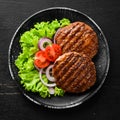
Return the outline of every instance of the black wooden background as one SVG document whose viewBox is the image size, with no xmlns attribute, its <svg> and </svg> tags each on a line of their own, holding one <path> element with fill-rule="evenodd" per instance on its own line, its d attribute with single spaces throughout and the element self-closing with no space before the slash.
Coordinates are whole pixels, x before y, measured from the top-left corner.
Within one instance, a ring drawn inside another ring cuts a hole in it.
<svg viewBox="0 0 120 120">
<path fill-rule="evenodd" d="M 0 0 L 0 120 L 37 120 L 35 119 L 44 120 L 49 120 L 66 119 L 73 120 L 77 119 L 82 120 L 120 120 L 120 109 L 119 111 L 120 105 L 120 69 L 119 71 L 120 65 L 120 27 L 120 4 L 119 0 L 63 0 Z M 93 96 L 90 100 L 79 106 L 72 109 L 62 110 L 53 110 L 41 107 L 33 103 L 23 96 L 19 90 L 16 84 L 12 79 L 9 72 L 8 65 L 8 48 L 12 37 L 15 31 L 20 24 L 24 20 L 32 14 L 42 9 L 50 7 L 54 7 L 57 6 L 61 6 L 73 8 L 85 13 L 95 20 L 97 24 L 101 27 L 107 39 L 109 45 L 111 58 L 110 67 L 108 75 L 104 84 L 97 94 Z"/>
</svg>

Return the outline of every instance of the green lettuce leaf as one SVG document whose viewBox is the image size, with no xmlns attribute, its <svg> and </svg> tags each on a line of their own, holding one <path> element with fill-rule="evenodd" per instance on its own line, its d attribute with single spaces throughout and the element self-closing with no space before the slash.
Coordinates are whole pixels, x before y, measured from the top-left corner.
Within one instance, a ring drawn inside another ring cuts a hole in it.
<svg viewBox="0 0 120 120">
<path fill-rule="evenodd" d="M 47 21 L 47 22 L 42 21 L 44 22 L 36 23 L 34 26 L 34 27 L 27 31 L 23 33 L 20 37 L 20 44 L 22 52 L 21 52 L 15 61 L 15 65 L 16 65 L 19 71 L 18 74 L 21 80 L 20 82 L 27 91 L 35 92 L 39 93 L 40 96 L 44 98 L 49 97 L 51 96 L 49 92 L 49 88 L 42 84 L 39 77 L 39 72 L 35 69 L 34 64 L 34 55 L 38 50 L 38 43 L 39 39 L 43 37 L 47 37 L 51 39 L 52 39 L 54 35 L 58 28 L 65 26 L 70 24 L 70 20 L 63 18 L 62 20 L 58 20 L 56 19 L 51 22 Z M 55 87 L 55 91 L 54 96 L 62 96 L 64 95 L 64 91 L 61 89 L 57 87 Z M 45 82 L 48 83 L 48 80 L 45 74 L 42 74 L 42 77 Z"/>
</svg>

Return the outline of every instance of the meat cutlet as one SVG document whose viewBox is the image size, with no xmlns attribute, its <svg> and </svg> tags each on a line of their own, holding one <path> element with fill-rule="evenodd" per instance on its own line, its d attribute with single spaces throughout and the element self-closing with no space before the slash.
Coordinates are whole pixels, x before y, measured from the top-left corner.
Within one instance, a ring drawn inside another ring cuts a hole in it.
<svg viewBox="0 0 120 120">
<path fill-rule="evenodd" d="M 63 89 L 64 91 L 72 93 L 79 93 L 83 92 L 87 90 L 92 86 L 95 84 L 96 78 L 96 73 L 95 66 L 91 59 L 87 56 L 85 54 L 81 54 L 76 52 L 67 52 L 69 53 L 65 53 L 58 58 L 55 62 L 53 67 L 52 72 L 53 75 L 56 80 L 56 82 L 57 86 Z"/>
<path fill-rule="evenodd" d="M 94 30 L 88 25 L 83 22 L 74 22 L 70 24 L 69 25 L 59 29 L 58 30 L 55 35 L 54 38 L 55 42 L 59 45 L 61 46 L 62 52 L 63 54 L 67 52 L 73 52 L 71 51 L 75 52 L 74 51 L 79 53 L 88 55 L 91 58 L 93 58 L 96 54 L 98 50 L 98 39 L 96 34 Z"/>
</svg>

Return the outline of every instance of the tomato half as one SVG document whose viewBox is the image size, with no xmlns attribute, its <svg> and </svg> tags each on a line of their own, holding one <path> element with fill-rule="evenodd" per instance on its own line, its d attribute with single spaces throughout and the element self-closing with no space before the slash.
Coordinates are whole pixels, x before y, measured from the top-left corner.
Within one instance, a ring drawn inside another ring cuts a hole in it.
<svg viewBox="0 0 120 120">
<path fill-rule="evenodd" d="M 47 46 L 45 50 L 45 55 L 48 60 L 52 62 L 53 62 L 62 54 L 61 47 L 60 46 L 56 44 L 52 44 L 51 46 Z"/>
<path fill-rule="evenodd" d="M 35 55 L 34 63 L 37 67 L 42 68 L 43 68 L 47 67 L 50 63 L 50 61 L 46 59 L 44 51 L 38 51 Z"/>
</svg>

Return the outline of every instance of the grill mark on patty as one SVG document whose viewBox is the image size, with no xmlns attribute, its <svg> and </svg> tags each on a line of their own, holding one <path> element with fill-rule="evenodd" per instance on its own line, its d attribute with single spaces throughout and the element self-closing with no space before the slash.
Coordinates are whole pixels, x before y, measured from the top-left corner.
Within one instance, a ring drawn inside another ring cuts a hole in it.
<svg viewBox="0 0 120 120">
<path fill-rule="evenodd" d="M 73 26 L 70 26 L 72 27 L 68 30 L 66 30 L 64 31 L 65 28 L 61 28 L 61 30 L 59 36 L 55 36 L 57 37 L 57 41 L 55 37 L 55 39 L 57 44 L 61 44 L 62 42 L 61 38 L 62 39 L 66 37 L 66 35 L 68 35 L 73 28 Z"/>
<path fill-rule="evenodd" d="M 85 54 L 92 57 L 97 53 L 98 49 L 98 45 L 92 44 L 95 43 L 92 39 L 91 44 L 91 46 L 89 46 L 89 45 L 84 48 L 83 50 L 84 54 Z M 78 52 L 80 52 L 79 50 Z"/>
<path fill-rule="evenodd" d="M 66 83 L 69 76 L 71 76 L 72 72 L 73 72 L 74 68 L 76 69 L 78 69 L 74 67 L 75 64 L 73 64 L 70 68 L 64 75 L 64 76 L 61 77 L 59 81 L 59 86 L 63 86 L 61 87 L 64 88 L 64 83 Z M 78 59 L 77 62 L 78 64 Z"/>
<path fill-rule="evenodd" d="M 93 86 L 96 80 L 96 74 L 94 74 L 93 70 L 92 72 L 88 79 L 86 80 L 85 78 L 82 84 L 77 87 L 78 93 L 79 91 L 83 92 L 87 89 L 88 89 L 92 86 Z M 92 75 L 92 73 L 93 73 L 93 74 Z M 84 82 L 85 81 L 87 82 Z"/>
<path fill-rule="evenodd" d="M 66 43 L 63 47 L 62 45 L 63 54 L 65 52 L 71 51 L 72 47 L 72 45 L 76 44 L 78 40 L 79 40 L 82 35 L 84 31 L 84 25 L 83 23 L 80 27 L 80 24 L 78 28 L 77 27 L 74 35 L 75 36 L 73 36 L 70 38 L 68 40 L 67 45 Z"/>
<path fill-rule="evenodd" d="M 71 49 L 71 51 L 75 51 L 78 52 L 83 49 L 82 47 L 85 43 L 85 36 L 83 39 L 83 34 L 85 34 L 84 32 L 86 31 L 83 31 L 82 34 L 78 40 Z M 88 34 L 87 37 L 88 39 L 89 35 L 88 32 L 85 33 Z M 90 31 L 89 30 L 89 32 L 90 32 Z M 79 46 L 80 46 L 80 47 L 79 48 Z"/>
<path fill-rule="evenodd" d="M 78 23 L 73 23 L 75 24 L 72 24 L 63 28 L 61 28 L 59 35 L 58 37 L 57 35 L 55 39 L 58 39 L 56 40 L 57 44 L 61 44 L 65 38 L 68 39 L 65 37 L 69 37 L 68 36 L 71 32 L 76 26 Z M 68 28 L 69 26 L 69 30 Z"/>
<path fill-rule="evenodd" d="M 66 65 L 64 69 L 63 68 L 63 72 L 60 76 L 62 77 L 58 80 L 57 85 L 61 85 L 61 82 L 63 85 L 64 80 L 67 80 L 65 79 L 71 75 L 70 73 L 72 68 L 72 67 L 77 60 L 77 58 L 75 56 L 73 60 L 72 60 L 67 64 Z M 67 66 L 67 67 L 66 68 L 66 66 Z"/>
<path fill-rule="evenodd" d="M 61 39 L 61 45 L 60 43 L 61 48 L 65 48 L 64 47 L 68 45 L 66 44 L 69 44 L 71 38 L 73 38 L 77 31 L 78 32 L 80 29 L 81 27 L 78 23 L 77 25 L 72 28 L 74 29 L 71 29 L 70 33 L 65 36 L 63 36 L 65 37 Z"/>
<path fill-rule="evenodd" d="M 74 55 L 72 52 L 72 54 L 66 57 L 66 55 L 63 59 L 63 62 L 58 61 L 60 62 L 56 61 L 56 63 L 55 63 L 57 67 L 54 66 L 53 69 L 54 69 L 53 74 L 56 75 L 58 75 L 59 70 L 65 66 L 67 62 L 71 60 L 71 59 Z M 56 68 L 54 68 L 54 67 L 55 67 Z"/>
<path fill-rule="evenodd" d="M 58 72 L 58 76 L 57 79 L 59 83 L 59 81 L 61 76 L 65 76 L 63 75 L 67 73 L 65 72 L 71 67 L 73 63 L 77 61 L 76 57 L 73 56 L 68 63 L 67 61 L 65 65 L 63 68 L 59 68 L 60 70 L 59 74 Z"/>
<path fill-rule="evenodd" d="M 93 41 L 95 37 L 94 33 L 92 33 L 90 34 L 84 39 L 86 44 L 84 44 L 83 43 L 84 47 L 89 45 L 89 47 L 92 41 L 92 39 Z"/>
<path fill-rule="evenodd" d="M 72 87 L 70 87 L 71 83 L 75 82 L 76 77 L 80 74 L 80 71 L 78 71 L 84 67 L 83 62 L 78 69 L 77 68 L 76 72 L 74 72 L 72 76 L 71 75 L 69 79 L 68 77 L 68 80 L 63 84 L 63 88 L 67 90 L 66 91 L 70 88 Z M 67 83 L 67 81 L 68 81 L 68 82 Z"/>
<path fill-rule="evenodd" d="M 78 24 L 75 26 L 74 27 L 71 31 L 70 34 L 67 35 L 67 37 L 71 39 L 80 29 L 82 27 Z"/>
<path fill-rule="evenodd" d="M 79 91 L 78 90 L 79 83 L 86 82 L 85 80 L 84 82 L 84 80 L 86 76 L 89 72 L 90 68 L 89 64 L 87 67 L 89 67 L 85 69 L 76 79 L 77 79 L 76 82 L 77 83 L 72 83 L 71 88 L 71 90 L 75 91 Z"/>
<path fill-rule="evenodd" d="M 84 26 L 82 26 L 80 32 L 76 33 L 75 38 L 72 39 L 73 43 L 74 44 L 70 44 L 69 47 L 69 49 L 70 47 L 72 52 L 72 49 L 77 42 L 79 42 L 81 37 L 84 32 L 84 29 L 82 27 Z M 84 23 L 83 25 L 85 26 Z M 81 40 L 81 42 L 82 42 L 82 41 Z"/>
<path fill-rule="evenodd" d="M 84 78 L 87 74 L 89 71 L 89 61 L 85 61 L 87 62 L 83 62 L 80 68 L 80 72 L 77 71 L 76 77 L 74 79 L 71 83 L 70 85 L 69 83 L 69 88 L 68 86 L 67 90 L 71 90 L 69 89 L 73 90 L 74 90 L 74 89 L 77 85 L 77 84 L 83 80 L 81 79 L 85 79 Z M 84 71 L 83 72 L 83 70 L 84 70 Z"/>
<path fill-rule="evenodd" d="M 61 42 L 62 37 L 64 37 L 67 33 L 68 35 L 71 30 L 72 29 L 73 29 L 72 25 L 69 30 L 66 30 L 67 25 L 66 27 L 60 28 L 60 31 L 59 28 L 55 35 L 55 38 L 54 38 L 56 42 L 56 43 L 61 44 L 62 40 Z M 56 41 L 56 39 L 57 39 L 57 40 Z"/>
<path fill-rule="evenodd" d="M 81 80 L 78 81 L 80 82 L 77 82 L 76 86 L 73 88 L 75 92 L 76 91 L 80 90 L 81 92 L 81 88 L 85 85 L 82 84 L 86 84 L 87 80 L 86 81 L 86 77 L 90 72 L 90 75 L 92 71 L 94 74 L 93 70 L 94 72 L 93 67 L 94 65 L 93 64 L 89 64 L 88 68 L 85 74 Z M 90 77 L 91 79 L 91 76 Z M 87 88 L 86 87 L 86 89 L 87 89 Z"/>
<path fill-rule="evenodd" d="M 69 85 L 69 83 L 71 82 L 73 75 L 74 77 L 74 72 L 72 71 L 79 71 L 77 70 L 81 67 L 80 66 L 84 60 L 84 58 L 80 59 L 82 58 L 79 58 L 76 63 L 72 65 L 71 69 L 61 78 L 62 80 L 62 87 L 65 88 L 66 88 L 66 85 L 70 86 Z M 72 74 L 72 75 L 71 76 L 71 74 Z"/>
<path fill-rule="evenodd" d="M 95 42 L 98 42 L 94 40 L 94 36 L 93 36 L 91 37 L 90 37 L 85 40 L 86 44 L 83 44 L 81 47 L 81 49 L 78 49 L 79 54 L 81 52 L 82 52 L 87 55 L 91 57 L 91 58 L 97 53 L 98 47 Z M 88 44 L 87 42 L 88 40 Z M 78 45 L 77 44 L 77 46 L 78 46 Z"/>
<path fill-rule="evenodd" d="M 71 50 L 71 51 L 75 51 L 80 53 L 82 51 L 84 54 L 83 50 L 84 51 L 86 45 L 85 44 L 87 39 L 90 39 L 89 37 L 91 36 L 89 35 L 85 38 L 81 38 L 77 41 L 79 42 L 76 42 L 76 43 L 72 49 Z M 91 40 L 88 40 L 88 43 L 86 44 L 89 44 Z"/>
<path fill-rule="evenodd" d="M 93 30 L 85 28 L 84 33 L 83 33 L 81 38 L 83 38 L 84 36 L 84 38 L 88 37 L 88 34 L 89 36 L 92 32 L 93 34 Z"/>
<path fill-rule="evenodd" d="M 89 86 L 89 88 L 88 89 L 95 84 L 96 78 L 96 74 L 92 74 L 91 72 L 91 75 L 88 80 L 85 86 L 85 87 Z M 84 88 L 84 90 L 85 90 L 85 89 Z"/>
</svg>

